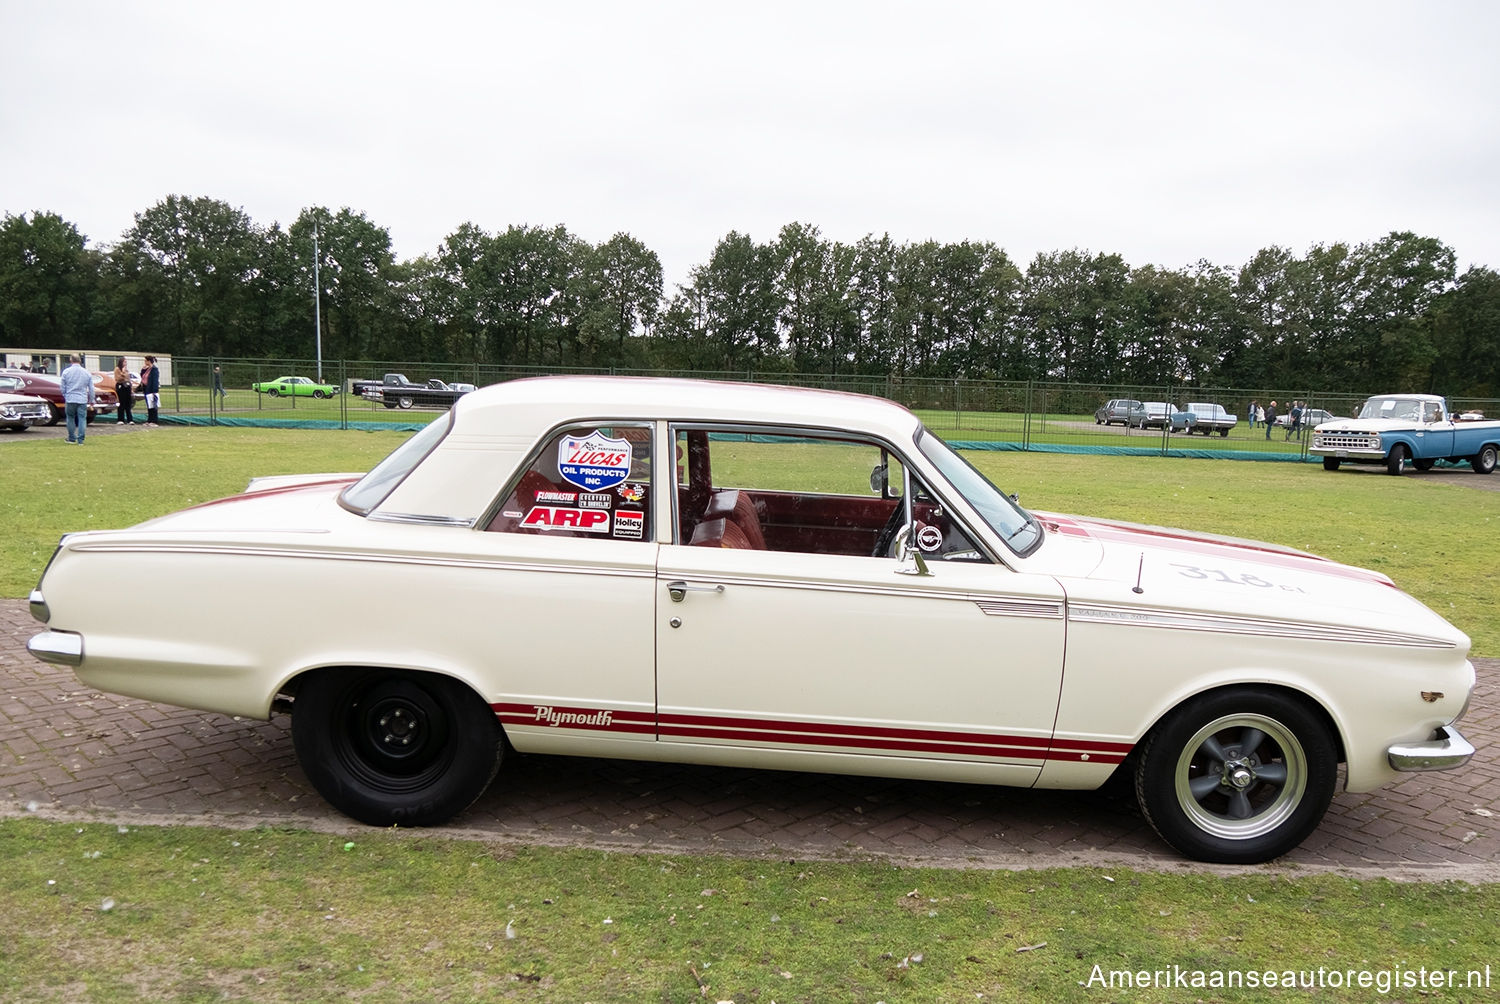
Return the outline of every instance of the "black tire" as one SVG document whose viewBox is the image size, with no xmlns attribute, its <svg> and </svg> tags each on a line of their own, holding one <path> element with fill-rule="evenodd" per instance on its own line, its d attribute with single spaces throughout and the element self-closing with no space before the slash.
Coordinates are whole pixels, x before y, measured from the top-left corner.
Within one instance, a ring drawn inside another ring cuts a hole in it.
<svg viewBox="0 0 1500 1004">
<path fill-rule="evenodd" d="M 1221 428 L 1219 431 L 1220 436 L 1223 438 L 1227 438 L 1230 430 L 1227 428 Z"/>
<path fill-rule="evenodd" d="M 414 400 L 409 396 L 402 396 L 398 398 L 397 403 L 398 407 L 403 410 L 408 410 L 412 408 L 414 404 Z"/>
<path fill-rule="evenodd" d="M 50 415 L 49 420 L 45 423 L 49 426 L 55 426 L 60 422 L 65 421 L 65 408 L 55 405 L 49 403 L 49 409 Z"/>
<path fill-rule="evenodd" d="M 1435 463 L 1435 459 L 1417 459 L 1412 462 L 1416 470 L 1424 472 L 1432 469 Z"/>
<path fill-rule="evenodd" d="M 1404 465 L 1409 452 L 1405 444 L 1397 443 L 1392 446 L 1386 460 L 1387 473 L 1394 476 L 1401 476 L 1404 472 Z"/>
<path fill-rule="evenodd" d="M 1338 759 L 1334 742 L 1325 720 L 1289 694 L 1248 687 L 1237 687 L 1196 696 L 1172 713 L 1145 739 L 1136 771 L 1136 795 L 1143 813 L 1164 841 L 1193 859 L 1225 863 L 1258 863 L 1276 858 L 1300 844 L 1322 820 L 1336 787 Z"/>
<path fill-rule="evenodd" d="M 282 396 L 278 388 L 272 387 L 267 391 L 268 395 L 274 398 Z"/>
<path fill-rule="evenodd" d="M 1500 451 L 1495 444 L 1485 444 L 1470 460 L 1471 466 L 1475 473 L 1488 475 L 1494 471 L 1500 458 Z"/>
<path fill-rule="evenodd" d="M 441 824 L 467 808 L 491 784 L 503 756 L 503 733 L 492 710 L 466 684 L 438 674 L 390 670 L 336 669 L 316 672 L 296 693 L 292 718 L 293 741 L 302 769 L 319 793 L 338 810 L 371 826 L 425 826 Z"/>
<path fill-rule="evenodd" d="M 319 389 L 315 389 L 312 393 L 312 396 L 316 399 L 324 399 L 327 395 L 323 390 Z"/>
<path fill-rule="evenodd" d="M 1334 457 L 1323 457 L 1323 467 L 1325 471 L 1338 471 L 1341 463 L 1340 458 Z"/>
</svg>

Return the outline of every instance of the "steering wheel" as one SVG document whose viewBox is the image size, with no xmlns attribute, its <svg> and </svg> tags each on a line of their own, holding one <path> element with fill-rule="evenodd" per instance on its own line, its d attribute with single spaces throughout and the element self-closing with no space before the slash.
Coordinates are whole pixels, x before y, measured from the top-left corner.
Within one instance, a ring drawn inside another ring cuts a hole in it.
<svg viewBox="0 0 1500 1004">
<path fill-rule="evenodd" d="M 888 519 L 878 535 L 872 553 L 873 557 L 897 557 L 896 550 L 896 538 L 901 528 L 906 524 L 905 515 L 906 511 L 905 500 L 898 497 L 897 503 Z"/>
</svg>

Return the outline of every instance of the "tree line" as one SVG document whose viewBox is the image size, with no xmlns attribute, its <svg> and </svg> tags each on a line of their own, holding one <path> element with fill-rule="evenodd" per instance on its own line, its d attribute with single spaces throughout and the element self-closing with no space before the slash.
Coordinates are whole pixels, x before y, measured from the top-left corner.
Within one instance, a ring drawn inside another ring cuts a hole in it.
<svg viewBox="0 0 1500 1004">
<path fill-rule="evenodd" d="M 307 208 L 288 226 L 261 226 L 222 200 L 173 196 L 143 211 L 114 244 L 92 247 L 76 226 L 54 213 L 6 214 L 0 225 L 0 344 L 16 348 L 97 347 L 193 356 L 309 358 L 312 354 L 316 257 L 324 357 L 486 365 L 818 373 L 1068 381 L 1112 385 L 1297 386 L 1333 391 L 1427 390 L 1469 397 L 1500 397 L 1500 274 L 1477 266 L 1457 275 L 1455 252 L 1435 238 L 1397 231 L 1371 243 L 1316 245 L 1300 256 L 1278 246 L 1264 249 L 1238 268 L 1202 261 L 1181 270 L 1129 265 L 1120 255 L 1073 250 L 1040 253 L 1023 269 L 997 244 L 982 241 L 901 243 L 872 235 L 850 244 L 829 240 L 815 226 L 790 222 L 768 243 L 733 231 L 669 294 L 657 253 L 624 232 L 594 246 L 560 226 L 510 226 L 494 233 L 464 222 L 430 254 L 399 262 L 387 230 L 351 209 Z"/>
</svg>

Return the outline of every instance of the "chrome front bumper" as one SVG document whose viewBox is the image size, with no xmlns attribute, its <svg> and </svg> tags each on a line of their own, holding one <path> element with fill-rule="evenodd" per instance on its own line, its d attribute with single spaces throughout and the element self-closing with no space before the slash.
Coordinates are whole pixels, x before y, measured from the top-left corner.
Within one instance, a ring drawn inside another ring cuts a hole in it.
<svg viewBox="0 0 1500 1004">
<path fill-rule="evenodd" d="M 1387 753 L 1390 766 L 1399 771 L 1428 771 L 1452 769 L 1466 764 L 1476 752 L 1452 724 L 1437 729 L 1432 739 L 1424 742 L 1408 742 L 1395 744 L 1389 747 Z"/>
</svg>

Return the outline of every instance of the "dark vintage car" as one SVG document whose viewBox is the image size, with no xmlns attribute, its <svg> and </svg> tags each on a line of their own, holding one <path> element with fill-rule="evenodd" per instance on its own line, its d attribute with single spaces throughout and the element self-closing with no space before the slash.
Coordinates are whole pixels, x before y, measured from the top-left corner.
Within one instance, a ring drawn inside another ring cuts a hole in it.
<svg viewBox="0 0 1500 1004">
<path fill-rule="evenodd" d="M 1144 428 L 1148 418 L 1145 406 L 1139 399 L 1111 399 L 1094 412 L 1096 424 L 1110 425 L 1118 423 L 1128 427 Z"/>
<path fill-rule="evenodd" d="M 65 419 L 65 406 L 60 377 L 20 370 L 0 370 L 0 392 L 27 395 L 44 399 L 48 403 L 51 414 L 46 424 L 55 425 Z M 113 392 L 96 388 L 96 404 L 88 410 L 88 420 L 92 421 L 96 416 L 114 414 L 118 406 L 118 396 Z"/>
</svg>

